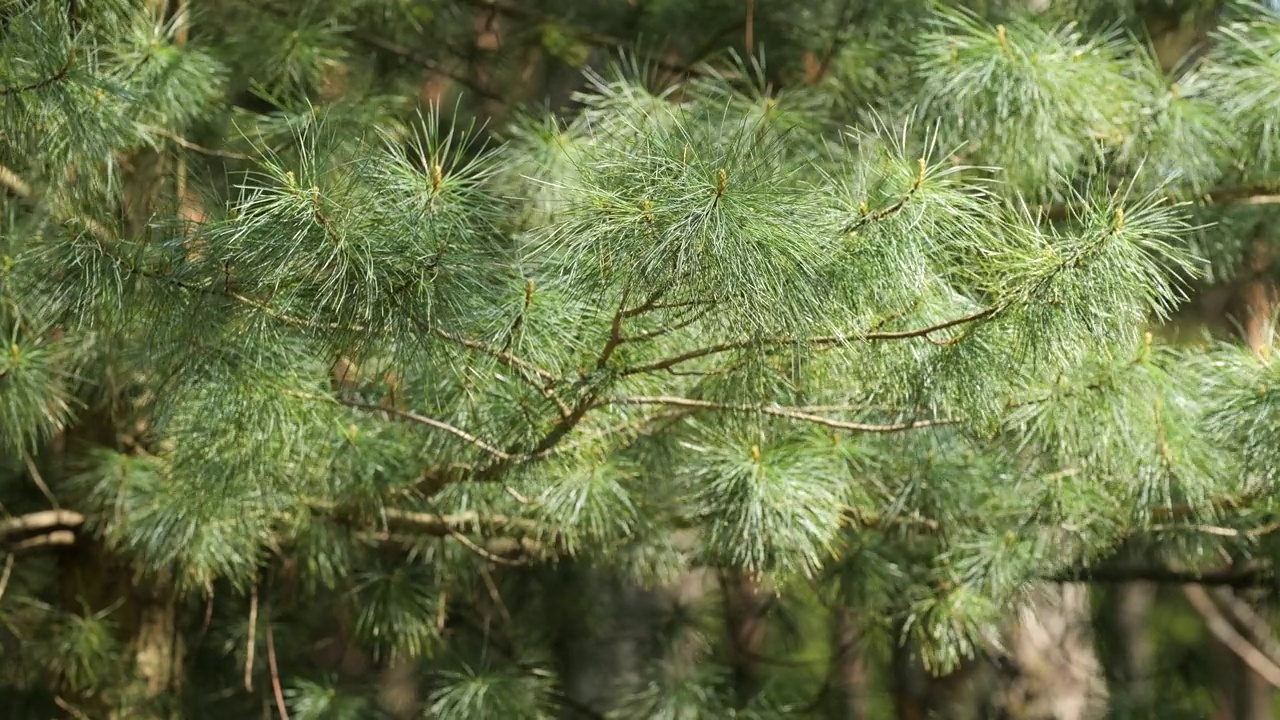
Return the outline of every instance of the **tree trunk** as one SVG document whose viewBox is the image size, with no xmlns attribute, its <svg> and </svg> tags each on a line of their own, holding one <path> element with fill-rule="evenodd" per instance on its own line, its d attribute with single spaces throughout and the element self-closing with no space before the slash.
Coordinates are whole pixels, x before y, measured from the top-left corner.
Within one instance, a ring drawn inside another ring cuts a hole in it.
<svg viewBox="0 0 1280 720">
<path fill-rule="evenodd" d="M 721 572 L 721 588 L 728 634 L 729 652 L 729 663 L 732 673 L 736 701 L 739 707 L 745 706 L 761 689 L 761 676 L 760 661 L 764 648 L 766 628 L 766 617 L 770 603 L 769 595 L 759 581 L 737 571 Z"/>
<path fill-rule="evenodd" d="M 1232 678 L 1228 681 L 1231 685 L 1231 720 L 1273 720 L 1275 716 L 1273 698 L 1274 688 L 1249 667 L 1239 658 L 1233 656 L 1231 665 L 1233 669 Z"/>
<path fill-rule="evenodd" d="M 929 691 L 930 679 L 917 653 L 913 643 L 906 637 L 901 623 L 896 623 L 894 629 L 891 662 L 891 690 L 893 701 L 895 720 L 928 720 L 930 713 Z"/>
<path fill-rule="evenodd" d="M 181 717 L 180 699 L 182 690 L 185 647 L 178 625 L 177 601 L 175 595 L 165 587 L 157 587 L 148 592 L 140 592 L 135 596 L 134 631 L 130 647 L 134 663 L 134 678 L 112 720 L 167 720 Z"/>
<path fill-rule="evenodd" d="M 389 716 L 395 720 L 411 720 L 419 717 L 421 700 L 418 683 L 416 663 L 412 660 L 395 658 L 388 661 L 379 674 L 378 687 L 379 703 Z"/>
<path fill-rule="evenodd" d="M 1271 252 L 1263 240 L 1255 240 L 1246 259 L 1245 276 L 1238 295 L 1238 317 L 1246 344 L 1256 356 L 1269 361 L 1274 342 L 1273 322 L 1277 298 L 1277 287 L 1270 274 Z M 1273 717 L 1272 705 L 1274 688 L 1233 653 L 1224 665 L 1232 670 L 1223 676 L 1221 693 L 1229 716 L 1234 720 L 1260 720 Z M 1265 597 L 1254 597 L 1254 604 L 1262 604 Z"/>
<path fill-rule="evenodd" d="M 1090 720 L 1103 717 L 1107 707 L 1107 691 L 1101 665 L 1094 647 L 1088 591 L 1084 584 L 1072 583 L 1045 587 L 1038 592 L 1036 600 L 1021 610 L 1008 641 L 1010 672 L 1004 675 L 991 699 L 999 717 L 1009 720 Z"/>
<path fill-rule="evenodd" d="M 833 720 L 869 720 L 870 716 L 867 704 L 868 684 L 866 661 L 862 647 L 863 635 L 861 627 L 855 618 L 853 609 L 845 606 L 838 606 L 831 612 L 833 651 L 831 674 L 831 699 L 829 717 Z"/>
<path fill-rule="evenodd" d="M 576 563 L 569 563 L 557 571 L 557 587 L 551 591 L 558 597 L 575 598 L 568 606 L 555 606 L 548 620 L 555 628 L 557 664 L 565 695 L 576 705 L 603 714 L 614 708 L 622 695 L 637 688 L 644 672 L 659 656 L 657 642 L 662 606 L 662 596 L 603 570 Z"/>
<path fill-rule="evenodd" d="M 1155 651 L 1148 625 L 1151 611 L 1156 601 L 1157 587 L 1149 582 L 1122 583 L 1114 588 L 1107 599 L 1104 613 L 1110 648 L 1108 665 L 1113 711 L 1121 717 L 1148 717 L 1154 708 L 1153 677 L 1153 664 Z"/>
</svg>

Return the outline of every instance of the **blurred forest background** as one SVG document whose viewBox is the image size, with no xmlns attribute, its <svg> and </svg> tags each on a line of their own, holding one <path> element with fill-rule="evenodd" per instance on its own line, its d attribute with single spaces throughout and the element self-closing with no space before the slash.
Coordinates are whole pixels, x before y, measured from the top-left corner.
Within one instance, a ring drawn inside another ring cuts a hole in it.
<svg viewBox="0 0 1280 720">
<path fill-rule="evenodd" d="M 1191 219 L 1170 231 L 1191 258 L 1174 273 L 1184 289 L 1163 320 L 1115 323 L 1176 355 L 1232 347 L 1267 369 L 1277 303 L 1273 258 L 1280 204 L 1280 23 L 1269 4 L 1196 0 L 151 0 L 0 0 L 0 205 L 4 213 L 6 278 L 36 263 L 29 283 L 5 280 L 13 351 L 0 397 L 5 476 L 0 483 L 0 718 L 588 718 L 813 717 L 845 720 L 1171 718 L 1246 720 L 1280 717 L 1280 614 L 1269 556 L 1276 523 L 1269 488 L 1235 496 L 1169 537 L 1169 517 L 1142 516 L 1089 551 L 1097 562 L 1052 566 L 1050 547 L 1016 572 L 1050 579 L 1045 602 L 999 593 L 998 641 L 960 621 L 934 639 L 970 649 L 936 664 L 903 615 L 875 609 L 912 585 L 833 568 L 873 555 L 894 568 L 949 554 L 849 542 L 836 561 L 772 582 L 755 567 L 681 566 L 656 583 L 591 554 L 614 552 L 607 505 L 573 509 L 579 550 L 542 555 L 527 537 L 502 545 L 478 519 L 451 526 L 433 505 L 395 506 L 382 479 L 311 502 L 308 513 L 371 529 L 351 552 L 291 515 L 304 501 L 283 492 L 269 503 L 256 489 L 218 511 L 219 532 L 186 525 L 158 468 L 193 422 L 293 422 L 289 414 L 257 416 L 229 405 L 189 416 L 162 410 L 165 347 L 235 344 L 259 329 L 220 323 L 218 339 L 174 340 L 182 323 L 157 309 L 191 306 L 182 293 L 245 270 L 264 313 L 290 322 L 266 288 L 287 286 L 268 266 L 293 261 L 246 245 L 224 263 L 216 248 L 292 232 L 251 219 L 296 208 L 267 190 L 323 176 L 318 148 L 361 134 L 404 142 L 417 118 L 427 116 L 421 182 L 438 190 L 456 169 L 480 186 L 500 174 L 498 195 L 533 199 L 493 211 L 502 229 L 536 215 L 562 178 L 549 170 L 559 132 L 636 121 L 635 108 L 739 88 L 770 117 L 776 105 L 792 135 L 837 136 L 843 127 L 884 128 L 900 176 L 861 215 L 877 220 L 899 212 L 936 171 L 905 147 L 936 146 L 930 162 L 998 167 L 1029 228 L 1088 223 L 1068 208 L 1154 174 Z M 335 397 L 393 416 L 399 386 L 393 374 L 360 377 L 354 350 L 321 363 Z M 351 476 L 419 475 L 395 453 L 436 452 L 409 436 L 375 435 L 390 448 Z M 876 511 L 928 526 L 950 499 L 903 495 Z M 545 286 L 519 278 L 509 287 L 475 281 L 474 295 L 512 295 L 517 329 Z M 356 317 L 318 281 L 296 305 L 319 308 L 307 322 L 340 323 Z M 516 477 L 502 522 L 519 529 L 523 510 L 546 479 Z M 1270 408 L 1237 436 L 1246 449 L 1279 439 Z M 148 278 L 167 278 L 172 295 L 150 294 L 126 321 L 103 309 L 125 307 Z M 696 557 L 697 532 L 668 526 L 654 546 Z M 470 345 L 505 363 L 523 347 L 497 332 Z M 487 496 L 449 497 L 449 519 L 502 506 Z M 1108 298 L 1081 294 L 1079 324 L 1108 323 Z M 443 369 L 418 378 L 421 410 L 453 376 Z M 465 196 L 450 229 L 496 208 Z M 817 491 L 765 498 L 781 506 L 831 502 Z M 535 351 L 529 357 L 569 376 L 576 361 Z M 617 336 L 628 294 L 605 302 Z M 1098 216 L 1118 230 L 1126 216 L 1103 200 Z M 470 660 L 447 664 L 438 648 L 457 642 Z M 1001 373 L 996 363 L 963 378 L 972 387 Z M 688 667 L 715 668 L 714 680 L 683 682 Z M 151 239 L 102 251 L 102 237 Z M 755 540 L 722 537 L 724 557 Z M 556 389 L 550 384 L 534 395 L 554 410 Z M 704 338 L 737 331 L 728 315 Z M 1106 445 L 1107 426 L 1076 428 Z M 47 368 L 74 362 L 75 383 Z M 717 198 L 741 176 L 721 171 Z M 1105 495 L 1081 491 L 1075 502 L 1105 504 Z M 510 460 L 464 432 L 464 444 Z M 1270 483 L 1275 467 L 1243 464 Z M 957 279 L 990 292 L 1000 281 Z M 227 438 L 203 426 L 208 449 Z M 499 427 L 476 410 L 473 429 Z M 638 518 L 666 501 L 645 497 Z M 114 251 L 129 272 L 107 272 Z M 549 322 L 568 334 L 573 314 Z M 507 144 L 495 160 L 477 148 Z M 651 334 L 684 320 L 663 316 Z M 286 356 L 316 348 L 279 344 Z M 206 247 L 188 240 L 207 225 Z"/>
</svg>

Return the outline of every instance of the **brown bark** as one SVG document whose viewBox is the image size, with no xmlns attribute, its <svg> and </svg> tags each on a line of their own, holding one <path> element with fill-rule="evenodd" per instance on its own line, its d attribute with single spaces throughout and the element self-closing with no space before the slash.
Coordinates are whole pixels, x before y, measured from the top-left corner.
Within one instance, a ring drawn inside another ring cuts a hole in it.
<svg viewBox="0 0 1280 720">
<path fill-rule="evenodd" d="M 396 720 L 409 720 L 419 717 L 421 700 L 415 663 L 411 660 L 392 658 L 381 671 L 378 682 L 378 695 L 380 704 L 390 717 Z"/>
<path fill-rule="evenodd" d="M 863 651 L 863 633 L 852 608 L 839 606 L 831 612 L 833 651 L 831 677 L 832 698 L 829 717 L 833 720 L 869 720 L 867 663 Z"/>
<path fill-rule="evenodd" d="M 1277 287 L 1269 272 L 1272 256 L 1269 248 L 1260 240 L 1254 242 L 1246 259 L 1245 276 L 1239 290 L 1236 313 L 1247 346 L 1260 358 L 1269 359 L 1274 339 L 1273 322 L 1277 299 Z"/>
<path fill-rule="evenodd" d="M 1277 286 L 1270 274 L 1272 252 L 1262 240 L 1255 240 L 1246 259 L 1245 276 L 1239 290 L 1237 304 L 1239 321 L 1247 347 L 1262 360 L 1269 360 L 1274 342 L 1273 322 L 1277 303 Z M 1235 654 L 1228 652 L 1231 658 L 1224 658 L 1222 665 L 1231 669 L 1220 678 L 1220 694 L 1223 712 L 1233 720 L 1260 720 L 1273 717 L 1272 709 L 1274 689 L 1266 680 L 1248 666 Z M 1253 597 L 1255 604 L 1263 603 L 1264 597 Z"/>
<path fill-rule="evenodd" d="M 939 688 L 940 683 L 957 680 L 958 672 L 946 679 L 932 678 L 921 661 L 917 649 L 912 641 L 904 637 L 903 628 L 900 624 L 894 628 L 895 643 L 893 647 L 890 664 L 891 686 L 895 720 L 928 720 L 938 713 L 942 693 Z"/>
<path fill-rule="evenodd" d="M 1114 704 L 1135 716 L 1144 716 L 1153 706 L 1153 665 L 1155 649 L 1148 625 L 1151 611 L 1156 601 L 1157 586 L 1147 582 L 1122 583 L 1114 588 L 1106 603 L 1107 629 L 1112 648 L 1109 664 Z"/>
<path fill-rule="evenodd" d="M 1107 707 L 1107 688 L 1094 646 L 1087 586 L 1079 583 L 1065 583 L 1042 588 L 1033 602 L 1020 611 L 1007 643 L 1010 667 L 993 694 L 992 701 L 1000 717 L 1010 720 L 1090 720 L 1103 717 Z"/>
<path fill-rule="evenodd" d="M 1272 720 L 1274 716 L 1272 705 L 1273 688 L 1255 672 L 1237 655 L 1215 640 L 1216 665 L 1218 669 L 1218 706 L 1214 718 L 1224 720 Z"/>
<path fill-rule="evenodd" d="M 178 627 L 177 597 L 165 586 L 151 588 L 134 594 L 134 623 L 130 647 L 134 668 L 133 680 L 127 689 L 122 702 L 112 715 L 113 720 L 175 720 L 181 716 L 180 699 L 183 688 L 185 645 Z"/>
<path fill-rule="evenodd" d="M 721 574 L 721 589 L 728 635 L 729 660 L 737 704 L 744 707 L 761 689 L 761 675 L 760 660 L 762 656 L 766 634 L 766 618 L 770 604 L 769 594 L 759 580 L 737 571 L 726 571 Z"/>
</svg>

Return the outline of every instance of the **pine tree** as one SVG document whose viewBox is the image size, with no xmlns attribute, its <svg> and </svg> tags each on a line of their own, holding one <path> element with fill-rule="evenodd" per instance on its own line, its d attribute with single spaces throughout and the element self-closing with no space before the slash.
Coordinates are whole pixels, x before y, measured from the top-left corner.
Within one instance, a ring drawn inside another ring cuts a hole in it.
<svg viewBox="0 0 1280 720">
<path fill-rule="evenodd" d="M 1272 249 L 1280 144 L 1280 18 L 1264 5 L 1193 2 L 749 0 L 745 2 L 428 0 L 311 2 L 11 0 L 0 6 L 0 321 L 9 345 L 0 354 L 0 544 L 0 703 L 15 717 L 66 717 L 543 718 L 847 717 L 891 712 L 887 694 L 864 685 L 866 661 L 939 675 L 1017 652 L 1010 619 L 1047 597 L 1087 599 L 1081 582 L 1139 578 L 1265 587 L 1272 582 L 1274 495 L 1280 469 L 1280 375 L 1269 361 Z M 765 661 L 815 608 L 833 608 L 836 645 L 820 651 L 825 684 Z M 1240 286 L 1239 331 L 1188 338 L 1171 322 L 1224 282 Z M 897 687 L 899 716 L 914 702 Z"/>
</svg>

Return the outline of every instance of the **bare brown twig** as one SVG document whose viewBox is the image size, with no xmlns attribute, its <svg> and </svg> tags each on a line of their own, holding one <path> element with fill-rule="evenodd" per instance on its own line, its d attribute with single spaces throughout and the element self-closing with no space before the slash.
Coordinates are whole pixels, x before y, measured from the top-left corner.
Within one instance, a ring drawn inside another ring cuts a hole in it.
<svg viewBox="0 0 1280 720">
<path fill-rule="evenodd" d="M 252 693 L 253 689 L 252 679 L 255 655 L 257 621 L 258 617 L 258 592 L 256 584 L 251 589 L 250 600 L 248 636 L 246 647 L 246 657 L 244 667 L 244 686 L 246 691 Z"/>
<path fill-rule="evenodd" d="M 57 528 L 76 528 L 83 524 L 85 520 L 84 515 L 78 512 L 60 509 L 40 511 L 18 516 L 0 521 L 0 538 L 14 534 L 50 530 Z"/>
<path fill-rule="evenodd" d="M 267 622 L 266 637 L 269 668 L 271 676 L 273 692 L 281 720 L 289 720 L 289 716 L 283 695 L 277 663 L 271 622 Z"/>
<path fill-rule="evenodd" d="M 1218 640 L 1235 654 L 1255 672 L 1273 686 L 1280 689 L 1280 667 L 1263 653 L 1235 628 L 1221 613 L 1205 589 L 1198 585 L 1184 585 L 1183 591 L 1192 607 L 1204 620 L 1207 628 Z"/>
<path fill-rule="evenodd" d="M 15 560 L 15 555 L 11 553 L 6 556 L 4 569 L 0 576 L 0 600 L 4 596 L 11 574 Z"/>
</svg>

